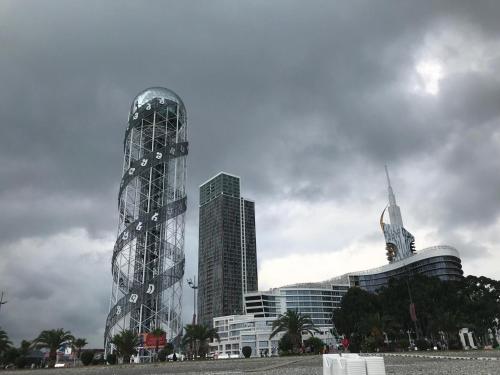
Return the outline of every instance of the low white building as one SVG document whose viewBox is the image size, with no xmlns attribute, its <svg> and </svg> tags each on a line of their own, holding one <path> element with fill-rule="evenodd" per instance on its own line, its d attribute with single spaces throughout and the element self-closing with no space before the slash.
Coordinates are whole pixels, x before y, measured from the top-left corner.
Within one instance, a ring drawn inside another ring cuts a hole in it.
<svg viewBox="0 0 500 375">
<path fill-rule="evenodd" d="M 255 318 L 252 314 L 246 315 L 233 315 L 213 318 L 214 327 L 217 331 L 220 338 L 220 343 L 216 340 L 210 344 L 210 352 L 218 356 L 227 357 L 238 357 L 242 356 L 241 349 L 245 346 L 249 346 L 252 350 L 252 357 L 278 355 L 278 342 L 284 333 L 278 333 L 272 340 L 268 340 L 272 330 L 273 321 L 277 318 Z"/>
<path fill-rule="evenodd" d="M 279 333 L 270 340 L 269 338 L 272 332 L 272 325 L 276 317 L 256 317 L 251 313 L 246 315 L 233 315 L 213 318 L 213 324 L 220 337 L 220 343 L 216 340 L 210 344 L 210 353 L 223 358 L 233 358 L 242 357 L 242 347 L 249 346 L 252 350 L 251 356 L 254 357 L 278 355 L 278 343 L 284 334 L 284 332 Z M 318 327 L 320 331 L 315 336 L 326 342 L 332 341 L 332 336 L 328 329 L 320 329 L 323 327 Z M 309 339 L 310 335 L 303 335 L 303 340 Z"/>
<path fill-rule="evenodd" d="M 248 314 L 252 314 L 256 317 L 276 318 L 290 309 L 300 314 L 309 316 L 314 325 L 319 332 L 314 335 L 319 338 L 327 345 L 336 345 L 336 329 L 332 321 L 332 316 L 335 309 L 340 308 L 343 296 L 347 293 L 349 286 L 344 284 L 339 283 L 335 284 L 327 282 L 322 282 L 318 283 L 300 283 L 272 289 L 266 292 L 249 292 L 244 295 L 245 311 Z M 304 335 L 304 340 L 308 337 Z"/>
</svg>

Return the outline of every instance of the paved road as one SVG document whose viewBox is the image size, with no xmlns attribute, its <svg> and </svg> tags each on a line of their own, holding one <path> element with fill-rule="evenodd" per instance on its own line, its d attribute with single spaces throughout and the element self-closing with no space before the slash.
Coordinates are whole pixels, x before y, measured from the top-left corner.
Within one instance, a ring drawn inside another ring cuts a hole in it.
<svg viewBox="0 0 500 375">
<path fill-rule="evenodd" d="M 9 371 L 0 371 L 1 375 L 11 375 L 34 374 L 39 373 L 49 375 L 95 375 L 99 374 L 108 375 L 133 375 L 144 374 L 148 375 L 175 374 L 192 375 L 196 374 L 219 375 L 235 375 L 252 374 L 275 375 L 322 375 L 322 360 L 320 356 L 311 356 L 307 357 L 290 357 L 245 359 L 166 363 L 119 366 L 96 366 L 68 369 Z M 456 353 L 441 353 L 453 357 L 459 356 L 464 359 L 430 358 L 421 358 L 414 355 L 408 356 L 385 356 L 386 371 L 387 375 L 421 375 L 425 374 L 446 375 L 500 375 L 500 352 L 488 352 L 487 356 L 479 352 L 468 353 L 458 352 Z M 473 359 L 473 357 L 491 357 L 495 360 L 483 360 Z"/>
</svg>

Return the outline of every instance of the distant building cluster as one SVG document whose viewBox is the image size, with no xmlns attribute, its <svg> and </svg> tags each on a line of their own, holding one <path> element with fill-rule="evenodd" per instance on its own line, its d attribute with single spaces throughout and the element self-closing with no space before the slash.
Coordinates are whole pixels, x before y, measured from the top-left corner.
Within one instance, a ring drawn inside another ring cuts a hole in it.
<svg viewBox="0 0 500 375">
<path fill-rule="evenodd" d="M 387 285 L 390 279 L 420 274 L 437 277 L 444 281 L 461 279 L 463 275 L 459 253 L 451 246 L 434 246 L 416 252 L 414 236 L 404 228 L 401 212 L 396 200 L 386 167 L 389 204 L 380 217 L 380 223 L 385 239 L 388 264 L 377 268 L 344 274 L 322 282 L 300 283 L 258 292 L 255 202 L 241 197 L 239 177 L 222 171 L 199 186 L 199 225 L 198 286 L 190 281 L 190 285 L 198 294 L 198 322 L 193 316 L 193 323 L 203 324 L 217 329 L 221 341 L 211 343 L 210 350 L 220 356 L 239 356 L 243 347 L 248 345 L 252 350 L 252 356 L 266 356 L 276 354 L 281 333 L 269 340 L 274 320 L 289 310 L 309 315 L 319 332 L 318 336 L 327 344 L 334 344 L 338 334 L 332 321 L 332 312 L 341 306 L 342 298 L 352 286 L 373 292 Z M 118 196 L 119 226 L 111 264 L 112 282 L 110 304 L 105 330 L 105 348 L 108 353 L 115 350 L 112 339 L 116 333 L 129 329 L 141 336 L 158 329 L 164 331 L 168 342 L 178 345 L 182 334 L 182 292 L 185 262 L 184 255 L 184 217 L 187 206 L 186 187 L 186 159 L 188 151 L 186 110 L 182 101 L 175 93 L 167 89 L 155 87 L 142 91 L 133 101 L 125 134 L 123 173 Z M 139 350 L 138 358 L 151 356 L 152 350 L 144 345 Z M 388 211 L 390 223 L 384 223 L 384 213 Z"/>
<path fill-rule="evenodd" d="M 243 293 L 242 300 L 245 311 L 242 315 L 239 302 L 235 303 L 227 314 L 215 314 L 211 304 L 203 306 L 203 301 L 200 297 L 199 313 L 207 317 L 208 310 L 212 313 L 211 325 L 219 332 L 220 342 L 213 342 L 210 347 L 212 352 L 225 357 L 240 355 L 242 347 L 247 346 L 252 349 L 252 356 L 272 355 L 276 353 L 280 334 L 270 339 L 273 321 L 288 310 L 294 310 L 299 313 L 309 315 L 320 332 L 316 335 L 328 345 L 334 345 L 338 336 L 332 317 L 334 309 L 340 308 L 342 298 L 351 287 L 358 287 L 373 293 L 387 285 L 391 278 L 410 277 L 415 274 L 437 277 L 445 281 L 462 279 L 463 274 L 459 252 L 454 248 L 446 245 L 430 247 L 417 252 L 415 248 L 415 238 L 403 225 L 402 215 L 394 194 L 386 167 L 389 202 L 380 219 L 380 223 L 386 242 L 386 253 L 389 263 L 383 266 L 358 272 L 351 272 L 322 282 L 300 283 L 272 289 L 268 291 L 253 291 L 249 288 Z M 211 243 L 222 244 L 225 238 L 233 236 L 234 227 L 215 224 L 220 222 L 220 215 L 231 215 L 218 209 L 219 214 L 211 217 L 212 223 L 207 223 L 207 215 L 201 212 L 212 190 L 215 196 L 224 196 L 215 186 L 214 180 L 230 179 L 230 175 L 221 173 L 200 187 L 200 245 L 199 258 L 200 270 L 205 269 L 204 263 L 210 262 L 212 270 L 217 268 L 217 260 L 226 259 L 214 251 L 207 251 L 206 244 L 207 238 L 211 238 Z M 214 283 L 204 284 L 200 282 L 200 295 L 204 287 L 206 295 L 218 294 L 218 301 L 230 300 L 236 294 L 235 290 L 244 290 L 239 283 L 214 291 Z M 233 177 L 234 183 L 226 182 L 227 187 L 234 186 L 237 191 L 229 191 L 225 194 L 239 199 L 239 179 Z M 390 224 L 383 221 L 385 210 L 389 212 Z M 244 266 L 241 262 L 241 273 L 245 272 Z M 219 269 L 223 269 L 224 264 L 219 264 Z M 253 236 L 255 239 L 255 227 L 253 227 Z M 222 310 L 222 303 L 217 310 Z M 202 322 L 208 322 L 206 317 Z"/>
</svg>

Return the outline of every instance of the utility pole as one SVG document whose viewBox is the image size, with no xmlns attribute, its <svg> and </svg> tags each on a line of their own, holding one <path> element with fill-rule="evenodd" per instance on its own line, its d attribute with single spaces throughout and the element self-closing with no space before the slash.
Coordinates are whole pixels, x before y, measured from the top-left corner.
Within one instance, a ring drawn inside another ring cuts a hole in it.
<svg viewBox="0 0 500 375">
<path fill-rule="evenodd" d="M 193 317 L 192 324 L 195 325 L 196 323 L 196 289 L 198 289 L 198 285 L 196 285 L 196 276 L 194 276 L 193 279 L 187 279 L 187 284 L 188 282 L 189 287 L 193 289 L 193 309 L 194 309 L 193 313 Z"/>
<path fill-rule="evenodd" d="M 406 266 L 405 269 L 407 274 L 406 283 L 410 301 L 410 307 L 409 305 L 411 319 L 413 322 L 415 327 L 415 331 L 416 339 L 417 341 L 419 338 L 419 333 L 417 323 L 417 318 L 416 314 L 415 305 L 413 301 L 410 284 L 410 271 L 408 266 Z"/>
<path fill-rule="evenodd" d="M 1 311 L 1 306 L 7 303 L 9 301 L 5 301 L 3 300 L 4 294 L 3 290 L 0 297 L 0 309 Z"/>
</svg>

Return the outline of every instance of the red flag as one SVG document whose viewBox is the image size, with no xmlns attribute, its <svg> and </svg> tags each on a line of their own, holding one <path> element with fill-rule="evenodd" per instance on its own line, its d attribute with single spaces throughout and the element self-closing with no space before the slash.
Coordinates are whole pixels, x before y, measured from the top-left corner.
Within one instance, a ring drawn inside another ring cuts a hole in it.
<svg viewBox="0 0 500 375">
<path fill-rule="evenodd" d="M 342 342 L 343 347 L 346 349 L 348 348 L 350 343 L 348 338 L 343 338 L 341 342 Z"/>
<path fill-rule="evenodd" d="M 414 322 L 418 321 L 417 320 L 416 312 L 415 308 L 415 304 L 413 303 L 411 303 L 409 309 L 410 307 L 410 312 L 411 320 Z"/>
</svg>

